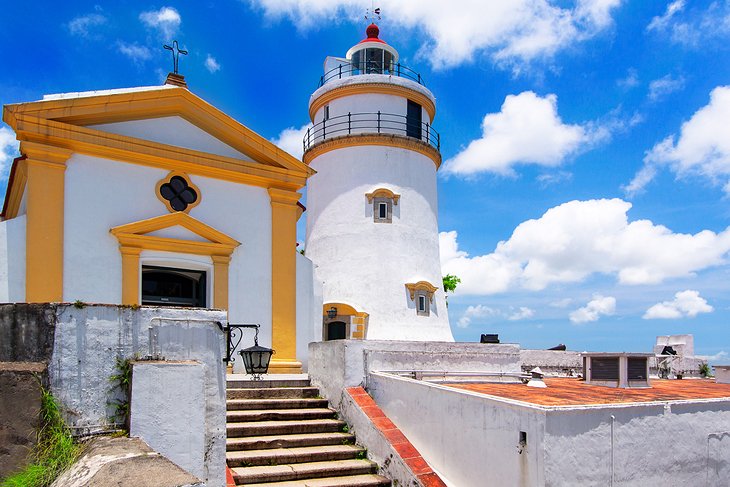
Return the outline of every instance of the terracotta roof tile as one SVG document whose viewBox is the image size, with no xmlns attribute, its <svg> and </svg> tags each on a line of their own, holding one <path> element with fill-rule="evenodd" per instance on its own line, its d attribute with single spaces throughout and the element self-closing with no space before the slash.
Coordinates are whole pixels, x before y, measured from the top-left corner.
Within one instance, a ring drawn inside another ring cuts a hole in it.
<svg viewBox="0 0 730 487">
<path fill-rule="evenodd" d="M 622 389 L 586 384 L 582 379 L 568 378 L 545 378 L 545 382 L 548 387 L 540 389 L 512 383 L 496 383 L 466 384 L 450 383 L 445 385 L 474 392 L 546 406 L 578 406 L 582 405 L 669 401 L 680 400 L 730 398 L 730 384 L 719 384 L 710 379 L 662 380 L 657 379 L 651 380 L 651 387 L 642 389 Z"/>
</svg>

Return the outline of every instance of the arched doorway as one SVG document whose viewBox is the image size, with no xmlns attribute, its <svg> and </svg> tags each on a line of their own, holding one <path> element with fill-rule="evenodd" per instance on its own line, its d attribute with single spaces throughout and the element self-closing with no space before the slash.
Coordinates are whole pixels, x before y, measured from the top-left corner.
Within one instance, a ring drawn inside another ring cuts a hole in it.
<svg viewBox="0 0 730 487">
<path fill-rule="evenodd" d="M 335 303 L 325 303 L 323 307 L 323 326 L 322 337 L 323 341 L 342 339 L 364 339 L 366 335 L 367 321 L 369 315 L 367 313 L 358 311 L 352 306 L 344 303 L 337 302 Z"/>
</svg>

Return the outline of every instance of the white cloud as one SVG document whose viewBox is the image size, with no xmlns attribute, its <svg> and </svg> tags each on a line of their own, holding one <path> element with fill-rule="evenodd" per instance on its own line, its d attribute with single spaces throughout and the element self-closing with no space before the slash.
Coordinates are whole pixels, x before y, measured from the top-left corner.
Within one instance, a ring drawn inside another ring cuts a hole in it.
<svg viewBox="0 0 730 487">
<path fill-rule="evenodd" d="M 694 290 L 685 290 L 675 294 L 674 300 L 661 302 L 650 307 L 643 316 L 643 319 L 673 319 L 687 317 L 694 317 L 701 313 L 709 313 L 715 310 L 704 298 L 700 297 L 699 292 Z"/>
<path fill-rule="evenodd" d="M 730 228 L 718 234 L 708 230 L 693 235 L 676 233 L 665 227 L 646 220 L 629 221 L 627 213 L 632 204 L 619 199 L 571 201 L 552 208 L 539 218 L 520 223 L 508 240 L 499 242 L 492 253 L 473 257 L 458 248 L 456 231 L 440 233 L 440 240 L 442 272 L 459 276 L 462 281 L 455 292 L 459 294 L 489 295 L 516 289 L 541 290 L 552 284 L 579 282 L 593 274 L 615 275 L 619 283 L 629 285 L 656 284 L 670 278 L 691 276 L 704 269 L 726 263 L 726 257 L 730 249 Z"/>
<path fill-rule="evenodd" d="M 685 0 L 676 0 L 670 3 L 669 3 L 664 14 L 660 16 L 653 17 L 647 28 L 648 31 L 658 31 L 665 30 L 670 25 L 671 21 L 675 18 L 676 14 L 684 10 L 685 4 Z"/>
<path fill-rule="evenodd" d="M 729 353 L 723 350 L 713 355 L 703 357 L 709 362 L 722 362 L 726 360 L 730 357 Z"/>
<path fill-rule="evenodd" d="M 564 299 L 557 300 L 550 303 L 549 302 L 549 306 L 556 308 L 566 308 L 573 302 L 573 298 L 562 298 Z"/>
<path fill-rule="evenodd" d="M 463 316 L 458 320 L 457 325 L 460 328 L 467 328 L 475 318 L 484 318 L 498 316 L 501 314 L 499 310 L 494 309 L 480 304 L 475 306 L 471 305 L 467 308 Z"/>
<path fill-rule="evenodd" d="M 98 12 L 102 9 L 98 8 L 96 13 L 92 13 L 76 17 L 69 22 L 67 26 L 71 34 L 83 37 L 89 37 L 91 30 L 95 27 L 97 27 L 106 23 L 108 19 L 102 14 Z"/>
<path fill-rule="evenodd" d="M 685 0 L 676 0 L 669 3 L 664 14 L 653 18 L 647 27 L 647 31 L 666 36 L 674 43 L 687 47 L 702 49 L 708 49 L 708 42 L 716 40 L 725 41 L 730 34 L 730 1 L 713 1 L 705 8 L 698 6 L 686 10 Z"/>
<path fill-rule="evenodd" d="M 724 185 L 726 193 L 730 194 L 730 122 L 730 86 L 720 86 L 711 91 L 709 104 L 699 109 L 690 119 L 682 125 L 679 136 L 671 135 L 654 146 L 645 156 L 643 168 L 639 170 L 631 182 L 623 188 L 630 197 L 641 190 L 654 178 L 660 166 L 668 166 L 679 176 L 698 175 L 708 179 L 715 184 Z"/>
<path fill-rule="evenodd" d="M 471 61 L 475 55 L 485 53 L 496 62 L 518 70 L 532 62 L 549 59 L 558 52 L 594 36 L 612 24 L 612 13 L 623 0 L 576 0 L 572 7 L 564 7 L 565 3 L 547 0 L 516 0 L 508 1 L 454 0 L 448 4 L 435 0 L 392 0 L 385 9 L 389 23 L 383 31 L 384 37 L 397 30 L 410 29 L 422 31 L 429 38 L 420 51 L 420 56 L 428 60 L 436 68 L 450 67 Z M 272 17 L 287 17 L 301 29 L 310 28 L 322 20 L 338 21 L 344 18 L 360 22 L 363 6 L 360 0 L 251 0 Z"/>
<path fill-rule="evenodd" d="M 626 77 L 618 80 L 617 83 L 619 86 L 625 89 L 630 89 L 635 87 L 639 85 L 640 83 L 639 79 L 638 72 L 635 68 L 629 68 Z"/>
<path fill-rule="evenodd" d="M 535 312 L 534 310 L 527 307 L 521 307 L 512 313 L 506 318 L 511 321 L 516 321 L 530 318 L 534 316 Z"/>
<path fill-rule="evenodd" d="M 681 76 L 674 78 L 669 74 L 661 78 L 652 81 L 649 85 L 649 92 L 648 96 L 651 101 L 657 101 L 672 93 L 683 89 L 685 85 L 685 79 Z"/>
<path fill-rule="evenodd" d="M 139 17 L 142 22 L 149 27 L 157 29 L 160 33 L 167 41 L 171 41 L 173 36 L 176 34 L 181 24 L 181 16 L 175 8 L 171 7 L 163 7 L 158 10 L 147 11 L 140 14 Z"/>
<path fill-rule="evenodd" d="M 586 306 L 580 308 L 574 311 L 569 314 L 570 321 L 575 324 L 579 324 L 589 322 L 594 322 L 599 320 L 600 316 L 605 315 L 607 316 L 615 314 L 616 304 L 616 298 L 609 296 L 603 296 L 599 294 L 595 294 L 592 300 L 587 303 Z"/>
<path fill-rule="evenodd" d="M 209 54 L 208 54 L 204 63 L 209 72 L 214 73 L 220 70 L 221 68 L 220 64 L 218 63 L 216 59 Z"/>
<path fill-rule="evenodd" d="M 131 59 L 136 63 L 140 63 L 151 59 L 152 55 L 151 51 L 146 47 L 135 43 L 131 44 L 127 44 L 120 41 L 117 44 L 119 51 Z"/>
<path fill-rule="evenodd" d="M 0 127 L 0 180 L 3 180 L 7 178 L 11 163 L 14 158 L 19 156 L 19 143 L 16 139 L 14 132 L 7 127 Z"/>
<path fill-rule="evenodd" d="M 518 95 L 507 95 L 500 112 L 487 114 L 482 121 L 482 137 L 469 143 L 467 147 L 444 164 L 444 171 L 451 174 L 468 175 L 480 172 L 490 172 L 506 175 L 514 175 L 513 166 L 519 164 L 534 164 L 550 167 L 558 166 L 569 156 L 597 138 L 597 133 L 591 131 L 585 126 L 564 124 L 557 113 L 557 98 L 554 94 L 541 97 L 529 90 Z"/>
<path fill-rule="evenodd" d="M 298 128 L 294 127 L 285 128 L 278 137 L 272 140 L 273 143 L 296 158 L 301 159 L 303 154 L 303 140 L 308 129 L 312 127 L 311 123 Z"/>
</svg>

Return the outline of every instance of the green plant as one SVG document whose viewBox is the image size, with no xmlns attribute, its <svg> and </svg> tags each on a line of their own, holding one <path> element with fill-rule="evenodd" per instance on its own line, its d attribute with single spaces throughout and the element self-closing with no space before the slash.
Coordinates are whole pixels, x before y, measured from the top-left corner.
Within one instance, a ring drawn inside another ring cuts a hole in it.
<svg viewBox="0 0 730 487">
<path fill-rule="evenodd" d="M 112 384 L 112 392 L 118 392 L 122 399 L 117 399 L 112 401 L 115 411 L 111 418 L 112 422 L 119 424 L 123 424 L 125 429 L 129 429 L 129 421 L 132 371 L 132 359 L 117 357 L 115 364 L 116 370 L 119 371 L 108 379 Z"/>
<path fill-rule="evenodd" d="M 74 441 L 69 430 L 62 417 L 58 403 L 50 392 L 41 387 L 41 408 L 40 413 L 41 427 L 38 433 L 37 443 L 30 455 L 30 464 L 23 470 L 7 478 L 0 483 L 0 487 L 47 487 L 67 468 L 76 460 L 81 449 Z"/>
<path fill-rule="evenodd" d="M 356 455 L 356 459 L 362 460 L 367 459 L 367 449 L 363 449 L 363 450 L 358 451 Z"/>
<path fill-rule="evenodd" d="M 461 281 L 461 279 L 454 275 L 448 274 L 443 277 L 443 287 L 445 292 L 454 292 L 457 286 Z"/>
<path fill-rule="evenodd" d="M 443 277 L 443 286 L 445 293 L 454 292 L 457 286 L 461 281 L 461 279 L 454 275 L 448 274 Z M 448 296 L 446 296 L 446 304 L 448 308 Z"/>
<path fill-rule="evenodd" d="M 80 300 L 76 300 L 73 304 L 73 306 L 77 309 L 82 309 L 86 307 L 88 305 Z"/>
<path fill-rule="evenodd" d="M 707 378 L 707 377 L 711 377 L 711 369 L 708 363 L 706 362 L 702 362 L 699 367 L 699 372 L 701 376 Z"/>
<path fill-rule="evenodd" d="M 349 432 L 349 426 L 347 424 L 343 424 L 340 429 L 340 431 L 345 433 Z"/>
</svg>

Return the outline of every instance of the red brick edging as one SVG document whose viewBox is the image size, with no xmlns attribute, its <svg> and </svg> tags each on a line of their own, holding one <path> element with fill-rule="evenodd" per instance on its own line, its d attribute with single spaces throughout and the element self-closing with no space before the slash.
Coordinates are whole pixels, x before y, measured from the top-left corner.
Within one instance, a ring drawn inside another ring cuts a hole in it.
<svg viewBox="0 0 730 487">
<path fill-rule="evenodd" d="M 385 414 L 365 390 L 361 387 L 352 387 L 345 390 L 353 400 L 368 417 L 385 438 L 424 487 L 446 487 L 446 485 L 425 461 L 417 450 L 406 437 Z"/>
<path fill-rule="evenodd" d="M 232 472 L 232 470 L 226 464 L 226 487 L 236 487 L 236 485 Z"/>
</svg>

